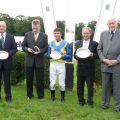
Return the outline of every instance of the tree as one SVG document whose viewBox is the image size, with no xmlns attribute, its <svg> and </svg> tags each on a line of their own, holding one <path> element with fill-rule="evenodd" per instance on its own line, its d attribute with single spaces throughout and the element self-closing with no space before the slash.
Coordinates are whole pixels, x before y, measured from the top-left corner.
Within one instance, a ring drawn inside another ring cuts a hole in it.
<svg viewBox="0 0 120 120">
<path fill-rule="evenodd" d="M 96 26 L 97 22 L 93 20 L 94 21 L 89 22 L 87 26 L 91 28 L 92 30 L 91 39 L 93 39 Z"/>
<path fill-rule="evenodd" d="M 23 15 L 19 15 L 14 18 L 17 20 L 25 20 L 27 18 Z"/>
<path fill-rule="evenodd" d="M 77 25 L 76 23 L 75 30 L 75 40 L 81 40 L 82 38 L 82 28 L 86 25 L 83 23 L 78 23 Z"/>
<path fill-rule="evenodd" d="M 57 22 L 57 27 L 62 29 L 63 32 L 62 37 L 63 39 L 65 35 L 65 21 L 57 21 L 56 24 Z"/>
</svg>

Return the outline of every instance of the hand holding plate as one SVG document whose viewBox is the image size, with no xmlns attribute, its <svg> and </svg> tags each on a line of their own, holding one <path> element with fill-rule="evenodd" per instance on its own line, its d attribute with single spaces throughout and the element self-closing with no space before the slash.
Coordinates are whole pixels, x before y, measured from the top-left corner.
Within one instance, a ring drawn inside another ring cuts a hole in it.
<svg viewBox="0 0 120 120">
<path fill-rule="evenodd" d="M 9 57 L 9 53 L 5 51 L 0 51 L 0 60 L 4 60 L 8 58 Z"/>
<path fill-rule="evenodd" d="M 61 56 L 62 56 L 60 52 L 56 51 L 52 51 L 54 52 L 51 52 L 50 56 L 51 58 L 56 60 L 61 58 Z"/>
<path fill-rule="evenodd" d="M 36 46 L 35 45 L 33 53 L 36 55 L 38 55 L 40 53 L 40 49 Z"/>
<path fill-rule="evenodd" d="M 82 48 L 77 49 L 76 54 L 79 58 L 86 58 L 90 56 L 91 55 L 91 51 L 90 53 L 89 49 L 84 48 L 80 47 Z"/>
<path fill-rule="evenodd" d="M 33 50 L 30 48 L 28 48 L 27 51 L 31 53 L 33 53 Z"/>
</svg>

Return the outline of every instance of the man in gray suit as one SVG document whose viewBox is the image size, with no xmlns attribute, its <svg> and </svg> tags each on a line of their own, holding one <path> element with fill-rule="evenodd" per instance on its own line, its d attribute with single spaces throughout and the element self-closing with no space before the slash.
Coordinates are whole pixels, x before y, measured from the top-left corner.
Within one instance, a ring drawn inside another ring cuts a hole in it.
<svg viewBox="0 0 120 120">
<path fill-rule="evenodd" d="M 44 54 L 47 50 L 48 44 L 47 35 L 41 32 L 40 31 L 40 21 L 37 19 L 36 19 L 32 21 L 32 31 L 25 34 L 25 36 L 22 44 L 22 48 L 25 53 L 25 65 L 26 69 L 27 91 L 27 96 L 30 100 L 33 96 L 33 86 L 34 72 L 35 70 L 36 76 L 36 85 L 38 98 L 41 99 L 44 97 L 44 82 L 43 84 L 44 76 Z"/>
<path fill-rule="evenodd" d="M 102 32 L 100 37 L 100 41 L 98 47 L 98 54 L 100 58 L 101 62 L 102 81 L 102 108 L 105 109 L 109 108 L 110 101 L 111 89 L 111 79 L 113 82 L 113 94 L 115 101 L 115 105 L 114 109 L 117 113 L 118 112 L 120 111 L 120 30 L 118 29 L 117 28 L 117 21 L 114 19 L 109 19 L 107 25 L 108 23 L 108 26 L 109 30 Z"/>
</svg>

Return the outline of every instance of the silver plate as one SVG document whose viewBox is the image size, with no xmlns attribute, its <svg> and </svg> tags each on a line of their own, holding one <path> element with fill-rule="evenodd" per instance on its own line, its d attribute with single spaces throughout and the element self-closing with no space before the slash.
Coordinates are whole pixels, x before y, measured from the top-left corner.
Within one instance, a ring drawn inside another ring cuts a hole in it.
<svg viewBox="0 0 120 120">
<path fill-rule="evenodd" d="M 8 57 L 8 52 L 4 51 L 0 51 L 0 59 L 3 60 L 7 59 Z"/>
<path fill-rule="evenodd" d="M 89 49 L 83 48 L 79 48 L 78 50 L 77 48 L 76 55 L 80 58 L 86 58 L 90 56 L 91 52 L 90 53 Z"/>
<path fill-rule="evenodd" d="M 51 58 L 56 59 L 56 60 L 61 58 L 61 53 L 57 51 L 55 51 L 51 53 L 50 56 Z"/>
</svg>

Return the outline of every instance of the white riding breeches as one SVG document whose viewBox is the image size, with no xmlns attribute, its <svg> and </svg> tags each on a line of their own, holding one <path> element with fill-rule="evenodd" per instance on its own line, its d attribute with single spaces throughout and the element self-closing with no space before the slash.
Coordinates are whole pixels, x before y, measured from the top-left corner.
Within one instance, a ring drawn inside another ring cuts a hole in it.
<svg viewBox="0 0 120 120">
<path fill-rule="evenodd" d="M 55 62 L 51 62 L 50 65 L 50 88 L 51 90 L 55 90 L 55 86 L 57 78 L 59 79 L 59 83 L 60 89 L 61 91 L 65 91 L 65 76 L 66 74 L 65 63 L 60 63 L 62 62 L 53 61 Z"/>
</svg>

